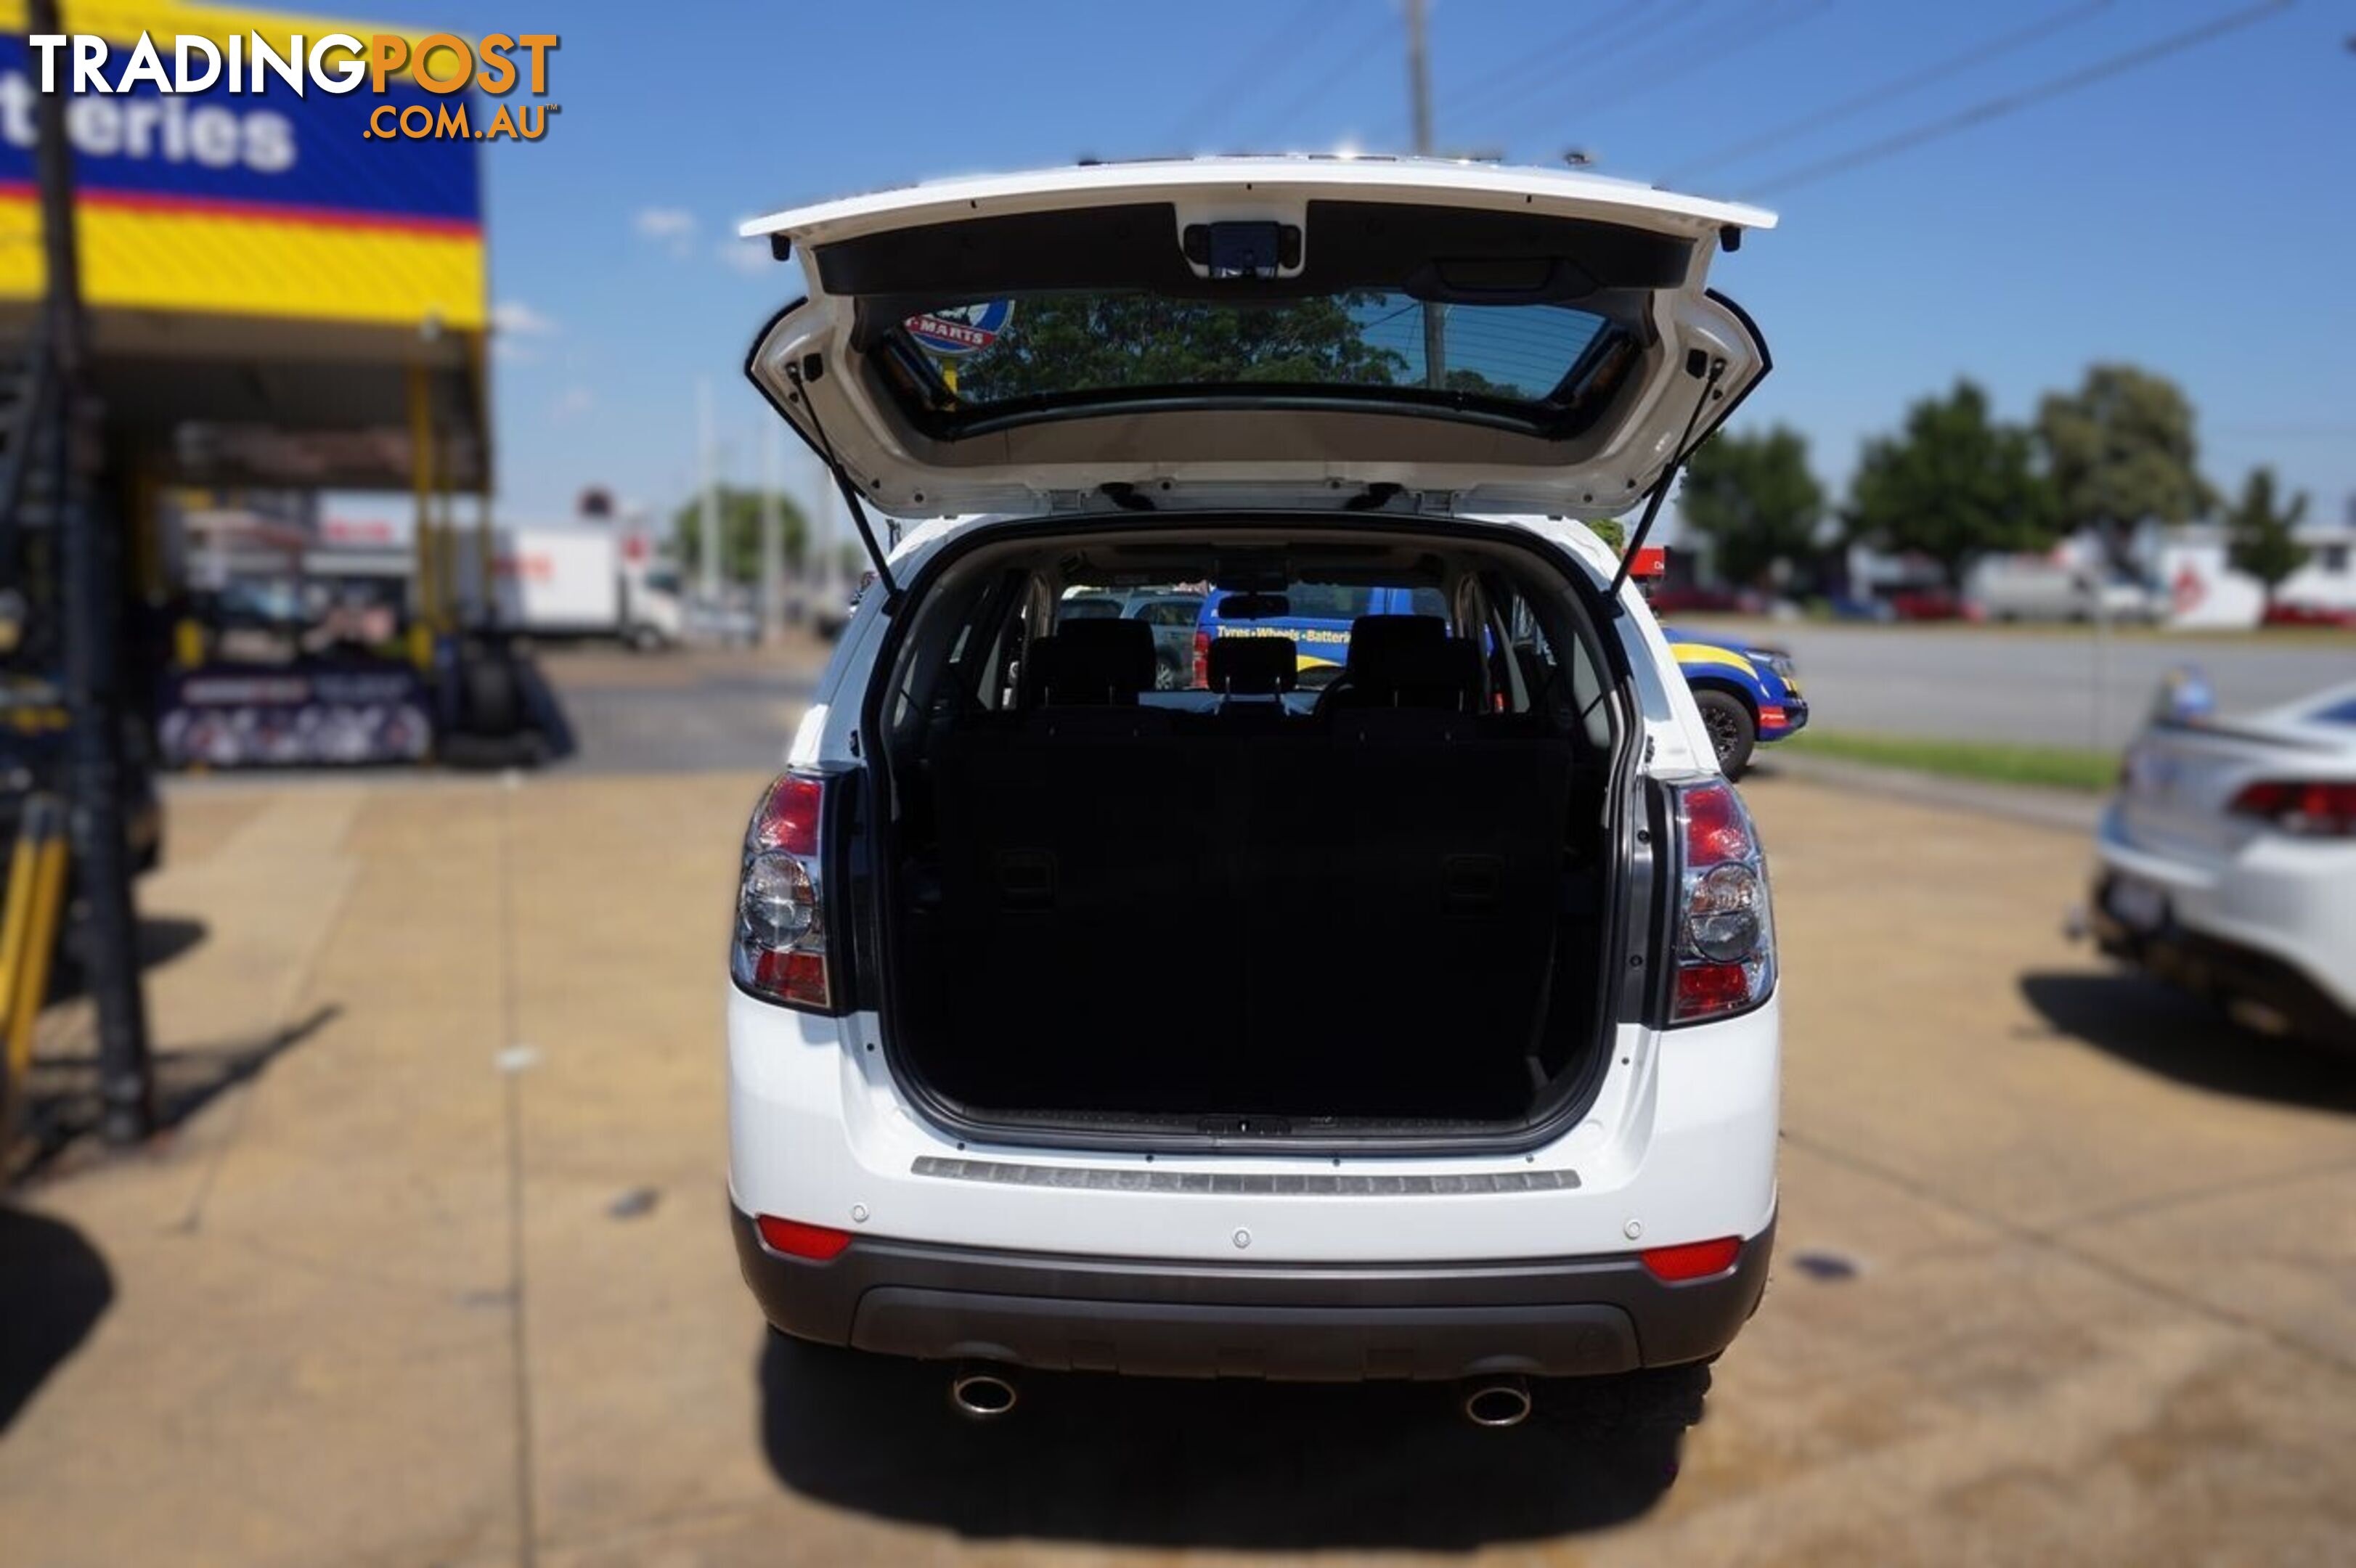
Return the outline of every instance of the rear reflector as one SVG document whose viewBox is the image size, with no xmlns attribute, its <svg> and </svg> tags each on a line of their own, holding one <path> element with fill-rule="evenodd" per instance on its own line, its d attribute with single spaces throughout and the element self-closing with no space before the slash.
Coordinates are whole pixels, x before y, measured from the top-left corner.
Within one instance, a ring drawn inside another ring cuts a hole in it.
<svg viewBox="0 0 2356 1568">
<path fill-rule="evenodd" d="M 764 1243 L 777 1253 L 820 1263 L 833 1259 L 845 1250 L 852 1238 L 848 1232 L 814 1225 L 766 1214 L 756 1217 L 755 1226 Z"/>
<path fill-rule="evenodd" d="M 1698 1019 L 1739 1008 L 1750 1001 L 1751 975 L 1743 963 L 1690 964 L 1680 965 L 1676 974 L 1673 1015 L 1677 1020 Z"/>
<path fill-rule="evenodd" d="M 755 957 L 755 986 L 760 990 L 785 1000 L 806 1003 L 822 1008 L 830 1001 L 826 959 L 823 952 L 798 951 L 763 951 Z"/>
<path fill-rule="evenodd" d="M 1702 1278 L 1719 1274 L 1732 1267 L 1742 1247 L 1739 1238 L 1728 1237 L 1705 1242 L 1644 1250 L 1638 1256 L 1648 1271 L 1665 1282 L 1679 1282 Z"/>
</svg>

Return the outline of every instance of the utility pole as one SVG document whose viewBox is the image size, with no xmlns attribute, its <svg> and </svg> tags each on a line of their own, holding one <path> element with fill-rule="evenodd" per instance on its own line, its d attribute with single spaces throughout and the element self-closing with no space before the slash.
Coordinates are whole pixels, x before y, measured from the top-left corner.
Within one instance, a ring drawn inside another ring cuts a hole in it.
<svg viewBox="0 0 2356 1568">
<path fill-rule="evenodd" d="M 1418 156 L 1431 156 L 1433 144 L 1427 32 L 1427 0 L 1405 0 L 1408 41 L 1408 67 L 1414 151 Z M 1444 304 L 1427 303 L 1421 307 L 1425 364 L 1425 384 L 1429 389 L 1443 389 L 1446 382 Z"/>
<path fill-rule="evenodd" d="M 765 421 L 762 429 L 762 494 L 760 499 L 760 576 L 758 616 L 761 640 L 766 644 L 773 641 L 780 630 L 783 574 L 783 545 L 781 507 L 780 435 L 776 422 Z"/>
<path fill-rule="evenodd" d="M 708 377 L 699 380 L 699 459 L 701 482 L 699 592 L 706 605 L 716 608 L 720 599 L 720 527 L 712 389 Z"/>
<path fill-rule="evenodd" d="M 83 435 L 95 422 L 87 397 L 88 362 L 75 231 L 72 157 L 66 130 L 66 97 L 62 90 L 36 97 L 36 147 L 46 280 L 46 375 L 52 378 L 54 419 L 48 435 L 59 534 L 69 789 L 72 848 L 84 903 L 84 956 L 97 1016 L 102 1134 L 112 1144 L 135 1143 L 154 1131 L 157 1118 L 153 1068 L 141 977 L 122 783 L 123 711 L 118 624 L 120 584 L 116 542 L 83 464 Z M 62 34 L 57 0 L 29 0 L 27 23 L 34 35 Z"/>
</svg>

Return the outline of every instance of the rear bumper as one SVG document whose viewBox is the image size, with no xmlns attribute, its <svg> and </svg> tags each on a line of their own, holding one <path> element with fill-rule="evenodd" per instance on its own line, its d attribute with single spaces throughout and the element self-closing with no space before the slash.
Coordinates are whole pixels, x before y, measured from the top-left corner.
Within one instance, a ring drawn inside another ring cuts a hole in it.
<svg viewBox="0 0 2356 1568">
<path fill-rule="evenodd" d="M 1655 1278 L 1634 1256 L 1418 1265 L 1235 1264 L 1087 1258 L 860 1238 L 833 1260 L 816 1264 L 771 1251 L 743 1211 L 732 1211 L 743 1273 L 772 1326 L 801 1339 L 921 1359 L 972 1358 L 1042 1369 L 1194 1377 L 1233 1376 L 1293 1381 L 1437 1380 L 1498 1371 L 1553 1376 L 1605 1374 L 1708 1360 L 1728 1346 L 1760 1302 L 1772 1250 L 1774 1220 L 1746 1242 L 1733 1267 L 1711 1278 L 1672 1284 Z"/>
<path fill-rule="evenodd" d="M 2301 968 L 2256 946 L 2187 928 L 2172 919 L 2155 932 L 2134 931 L 2109 912 L 2112 873 L 2098 875 L 2089 896 L 2089 925 L 2099 947 L 2105 954 L 2135 965 L 2157 977 L 2202 994 L 2228 995 L 2252 1000 L 2280 1015 L 2299 1035 L 2324 1043 L 2344 1043 L 2356 1036 L 2356 1018 Z"/>
</svg>

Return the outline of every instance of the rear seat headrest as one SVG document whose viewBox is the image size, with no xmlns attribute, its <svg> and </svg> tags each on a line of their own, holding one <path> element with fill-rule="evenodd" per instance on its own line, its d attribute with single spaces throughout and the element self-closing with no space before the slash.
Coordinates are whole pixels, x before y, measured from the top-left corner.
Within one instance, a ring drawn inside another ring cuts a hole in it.
<svg viewBox="0 0 2356 1568">
<path fill-rule="evenodd" d="M 1448 626 L 1440 617 L 1429 615 L 1372 614 L 1358 616 L 1353 621 L 1344 670 L 1355 684 L 1389 685 L 1402 660 L 1411 660 L 1417 651 L 1439 646 L 1448 639 Z"/>
<path fill-rule="evenodd" d="M 1226 694 L 1271 695 L 1293 689 L 1297 687 L 1298 641 L 1289 635 L 1222 635 L 1209 644 L 1206 658 L 1206 680 L 1211 690 Z"/>
<path fill-rule="evenodd" d="M 1448 635 L 1444 621 L 1430 616 L 1365 616 L 1354 623 L 1346 671 L 1348 686 L 1341 694 L 1344 706 L 1430 709 L 1471 712 L 1480 707 L 1482 671 L 1479 651 L 1471 641 Z"/>
<path fill-rule="evenodd" d="M 1151 628 L 1141 621 L 1108 619 L 1067 622 L 1055 634 L 1034 639 L 1027 651 L 1024 680 L 1030 706 L 1121 705 L 1133 703 L 1140 692 L 1153 686 L 1156 657 Z"/>
</svg>

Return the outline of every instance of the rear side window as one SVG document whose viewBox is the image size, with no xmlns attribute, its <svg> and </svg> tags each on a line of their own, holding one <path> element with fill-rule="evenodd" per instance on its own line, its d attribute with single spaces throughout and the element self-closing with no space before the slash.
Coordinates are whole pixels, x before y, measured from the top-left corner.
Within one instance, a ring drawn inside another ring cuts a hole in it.
<svg viewBox="0 0 2356 1568">
<path fill-rule="evenodd" d="M 1176 600 L 1164 600 L 1151 603 L 1142 607 L 1137 617 L 1152 625 L 1159 627 L 1193 627 L 1200 615 L 1198 602 Z"/>
</svg>

